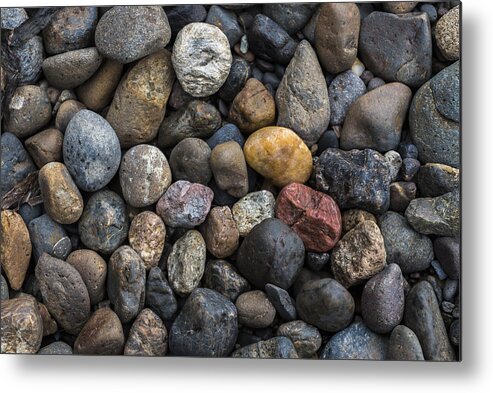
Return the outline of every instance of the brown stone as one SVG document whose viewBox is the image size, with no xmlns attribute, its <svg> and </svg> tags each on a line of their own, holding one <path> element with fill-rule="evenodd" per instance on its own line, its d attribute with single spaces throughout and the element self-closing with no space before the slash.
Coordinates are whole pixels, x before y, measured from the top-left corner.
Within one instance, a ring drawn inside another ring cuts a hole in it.
<svg viewBox="0 0 493 393">
<path fill-rule="evenodd" d="M 321 63 L 325 70 L 333 74 L 337 74 L 351 68 L 356 59 L 358 48 L 358 41 L 360 26 L 360 15 L 358 7 L 353 3 L 327 3 L 320 6 L 320 13 L 317 22 L 315 33 L 315 47 Z"/>
<path fill-rule="evenodd" d="M 416 194 L 417 188 L 415 183 L 411 182 L 395 182 L 390 184 L 390 210 L 398 212 L 404 213 L 408 206 L 411 201 L 416 198 Z"/>
<path fill-rule="evenodd" d="M 11 288 L 18 291 L 22 286 L 30 263 L 32 248 L 29 233 L 25 223 L 21 216 L 16 212 L 8 210 L 1 211 L 0 259 L 2 266 L 2 270 L 4 271 Z"/>
<path fill-rule="evenodd" d="M 358 209 L 350 209 L 342 212 L 342 236 L 348 232 L 355 227 L 360 223 L 364 221 L 372 221 L 377 224 L 377 218 L 372 214 L 364 210 Z"/>
<path fill-rule="evenodd" d="M 275 124 L 275 119 L 276 111 L 274 98 L 261 82 L 254 78 L 250 78 L 240 92 L 234 99 L 229 112 L 229 117 L 231 121 L 239 127 L 242 132 L 251 133 L 261 128 Z"/>
<path fill-rule="evenodd" d="M 47 163 L 56 161 L 61 163 L 62 159 L 63 133 L 55 128 L 49 128 L 34 135 L 25 141 L 25 148 L 29 153 L 38 168 L 42 168 Z"/>
<path fill-rule="evenodd" d="M 124 348 L 124 355 L 141 356 L 162 356 L 166 355 L 168 345 L 167 343 L 168 335 L 166 327 L 159 317 L 150 309 L 144 309 L 139 313 L 130 330 L 129 336 Z"/>
<path fill-rule="evenodd" d="M 457 5 L 440 18 L 436 24 L 435 29 L 435 33 L 436 43 L 440 51 L 445 58 L 450 61 L 458 60 L 460 56 L 460 5 Z"/>
<path fill-rule="evenodd" d="M 57 332 L 58 328 L 58 326 L 56 322 L 52 317 L 47 308 L 43 303 L 37 303 L 39 310 L 40 315 L 42 319 L 43 329 L 43 336 L 48 336 Z"/>
<path fill-rule="evenodd" d="M 80 102 L 75 100 L 70 99 L 63 102 L 58 109 L 56 116 L 55 125 L 58 130 L 65 132 L 66 127 L 75 114 L 81 110 L 86 108 L 85 105 Z"/>
<path fill-rule="evenodd" d="M 212 150 L 210 160 L 210 166 L 216 182 L 220 189 L 224 190 L 234 197 L 240 198 L 246 195 L 249 187 L 247 167 L 244 154 L 240 145 L 235 141 L 230 141 L 218 145 Z"/>
<path fill-rule="evenodd" d="M 398 14 L 408 13 L 414 9 L 418 3 L 419 2 L 412 2 L 406 1 L 404 2 L 384 2 L 383 5 L 383 9 L 387 12 Z"/>
<path fill-rule="evenodd" d="M 246 327 L 255 328 L 264 328 L 270 326 L 273 322 L 276 315 L 276 310 L 263 291 L 259 290 L 250 291 L 242 293 L 237 299 L 235 303 L 238 313 L 238 322 Z"/>
<path fill-rule="evenodd" d="M 210 210 L 205 222 L 201 225 L 200 230 L 203 236 L 208 251 L 217 258 L 225 258 L 233 254 L 239 246 L 239 232 L 232 215 L 231 210 L 228 206 L 216 206 Z"/>
</svg>

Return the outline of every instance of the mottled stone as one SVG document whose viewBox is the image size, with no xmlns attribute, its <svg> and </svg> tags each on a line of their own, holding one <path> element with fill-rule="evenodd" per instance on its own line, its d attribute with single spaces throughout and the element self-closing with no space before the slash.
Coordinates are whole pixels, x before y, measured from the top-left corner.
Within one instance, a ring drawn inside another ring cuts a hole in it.
<svg viewBox="0 0 493 393">
<path fill-rule="evenodd" d="M 364 210 L 356 209 L 350 209 L 342 212 L 342 235 L 346 234 L 360 223 L 364 221 L 372 221 L 377 224 L 378 223 L 376 217 L 372 214 Z"/>
<path fill-rule="evenodd" d="M 0 275 L 0 299 L 1 301 L 8 300 L 9 298 L 9 290 L 7 282 L 3 275 Z M 2 260 L 4 260 L 3 257 Z"/>
<path fill-rule="evenodd" d="M 288 337 L 293 343 L 300 358 L 312 358 L 316 353 L 322 344 L 322 337 L 318 329 L 313 326 L 308 324 L 300 320 L 289 322 L 280 325 L 277 331 L 277 335 Z"/>
<path fill-rule="evenodd" d="M 435 26 L 434 33 L 437 46 L 441 53 L 447 60 L 452 61 L 458 60 L 460 56 L 460 5 L 457 5 L 439 19 Z"/>
<path fill-rule="evenodd" d="M 209 182 L 212 177 L 212 173 L 209 162 L 211 155 L 211 148 L 204 140 L 197 138 L 185 138 L 176 145 L 171 152 L 169 162 L 174 180 L 186 180 L 193 183 L 199 183 L 205 185 Z"/>
<path fill-rule="evenodd" d="M 12 53 L 18 58 L 18 80 L 19 85 L 30 84 L 36 83 L 41 74 L 42 64 L 44 60 L 44 54 L 43 39 L 39 36 L 35 35 L 35 36 L 18 46 L 12 48 Z M 2 12 L 3 14 L 5 7 Z"/>
<path fill-rule="evenodd" d="M 43 253 L 46 253 L 54 257 L 65 260 L 72 250 L 71 241 L 63 227 L 51 219 L 47 213 L 31 220 L 28 225 L 29 235 L 32 243 L 34 260 L 36 263 Z"/>
<path fill-rule="evenodd" d="M 297 359 L 298 355 L 293 343 L 288 337 L 280 336 L 248 345 L 233 352 L 232 357 L 241 358 L 273 359 Z"/>
<path fill-rule="evenodd" d="M 416 196 L 417 188 L 415 183 L 411 182 L 395 182 L 390 184 L 390 210 L 402 213 L 404 213 L 407 208 L 409 204 Z"/>
<path fill-rule="evenodd" d="M 166 355 L 168 345 L 167 341 L 168 335 L 166 327 L 158 316 L 151 309 L 143 309 L 139 314 L 131 327 L 128 338 L 125 344 L 124 351 L 124 355 L 139 356 L 162 356 Z"/>
<path fill-rule="evenodd" d="M 421 348 L 421 345 L 415 333 L 407 327 L 403 325 L 397 325 L 392 331 L 389 341 L 387 355 L 387 360 L 413 361 L 424 360 L 423 352 Z"/>
<path fill-rule="evenodd" d="M 275 199 L 271 192 L 266 190 L 262 190 L 248 194 L 233 205 L 232 210 L 233 217 L 238 228 L 240 236 L 244 237 L 247 236 L 254 227 L 266 219 L 274 217 L 274 213 Z"/>
<path fill-rule="evenodd" d="M 307 252 L 305 259 L 305 263 L 308 268 L 313 271 L 318 272 L 325 268 L 330 261 L 330 253 Z"/>
<path fill-rule="evenodd" d="M 237 273 L 236 269 L 229 262 L 222 260 L 209 260 L 206 265 L 202 281 L 203 286 L 218 292 L 233 302 L 237 299 L 240 294 L 250 289 L 250 285 L 246 279 Z"/>
<path fill-rule="evenodd" d="M 200 230 L 203 236 L 208 251 L 217 258 L 225 258 L 233 254 L 239 246 L 239 233 L 235 222 L 232 215 L 231 210 L 228 206 L 216 206 L 211 209 L 204 223 L 201 225 Z"/>
<path fill-rule="evenodd" d="M 238 314 L 238 321 L 241 325 L 253 328 L 264 328 L 270 326 L 273 322 L 276 314 L 276 310 L 263 291 L 257 290 L 242 293 L 237 299 L 235 303 Z"/>
<path fill-rule="evenodd" d="M 174 293 L 165 277 L 164 272 L 158 267 L 152 267 L 149 272 L 146 283 L 145 300 L 145 306 L 152 310 L 160 318 L 165 321 L 172 319 L 177 310 L 177 302 Z"/>
<path fill-rule="evenodd" d="M 227 79 L 221 87 L 218 92 L 220 98 L 228 103 L 233 101 L 233 100 L 245 85 L 247 81 L 251 76 L 251 68 L 249 63 L 245 60 L 240 57 L 234 57 Z"/>
<path fill-rule="evenodd" d="M 226 36 L 229 42 L 230 46 L 234 46 L 241 38 L 243 34 L 243 30 L 238 22 L 237 18 L 235 13 L 222 7 L 218 5 L 212 5 L 209 9 L 205 22 L 215 26 L 219 28 Z"/>
<path fill-rule="evenodd" d="M 277 4 L 265 4 L 262 8 L 262 12 L 277 23 L 290 35 L 300 31 L 308 22 L 316 6 L 315 4 L 301 4 L 279 3 Z"/>
<path fill-rule="evenodd" d="M 4 7 L 1 12 L 1 29 L 12 30 L 19 26 L 28 19 L 28 15 L 24 8 L 16 7 Z"/>
<path fill-rule="evenodd" d="M 445 271 L 448 276 L 452 279 L 459 280 L 461 273 L 461 262 L 460 243 L 457 238 L 445 237 L 435 239 L 433 244 L 434 250 L 436 257 Z"/>
<path fill-rule="evenodd" d="M 416 177 L 416 181 L 421 197 L 436 197 L 459 189 L 460 185 L 460 170 L 446 165 L 435 163 L 429 163 L 420 167 Z"/>
<path fill-rule="evenodd" d="M 348 70 L 336 76 L 329 85 L 328 92 L 330 107 L 330 125 L 340 125 L 344 124 L 348 110 L 355 101 L 361 96 L 366 93 L 366 86 L 362 79 L 350 70 Z"/>
<path fill-rule="evenodd" d="M 39 350 L 37 354 L 40 355 L 72 355 L 73 353 L 72 347 L 66 343 L 62 341 L 56 341 L 52 343 L 45 346 Z"/>
<path fill-rule="evenodd" d="M 297 314 L 296 309 L 295 302 L 286 290 L 277 286 L 270 284 L 265 284 L 265 291 L 267 296 L 281 318 L 286 321 L 291 321 L 297 318 Z"/>
<path fill-rule="evenodd" d="M 51 335 L 57 332 L 58 330 L 58 325 L 49 312 L 46 306 L 42 303 L 38 303 L 38 306 L 39 310 L 43 323 L 43 337 Z"/>
</svg>

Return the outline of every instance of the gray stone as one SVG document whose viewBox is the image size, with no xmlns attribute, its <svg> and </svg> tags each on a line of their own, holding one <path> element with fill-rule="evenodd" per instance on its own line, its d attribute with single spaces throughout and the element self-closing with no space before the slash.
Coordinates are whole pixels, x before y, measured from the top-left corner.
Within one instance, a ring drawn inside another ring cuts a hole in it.
<svg viewBox="0 0 493 393">
<path fill-rule="evenodd" d="M 24 8 L 10 7 L 2 7 L 1 14 L 1 29 L 12 30 L 19 26 L 28 19 L 28 15 Z"/>
<path fill-rule="evenodd" d="M 19 60 L 19 85 L 32 84 L 37 81 L 41 73 L 42 64 L 44 59 L 44 51 L 42 38 L 38 36 L 34 36 L 22 45 L 13 48 L 13 52 Z"/>
<path fill-rule="evenodd" d="M 206 288 L 212 289 L 226 297 L 233 302 L 244 292 L 250 289 L 250 286 L 247 280 L 239 274 L 237 272 L 233 265 L 226 261 L 222 260 L 209 260 L 206 265 L 202 281 L 202 285 Z"/>
<path fill-rule="evenodd" d="M 289 338 L 282 336 L 276 337 L 263 341 L 248 345 L 233 352 L 232 357 L 241 358 L 273 359 L 297 359 L 298 355 L 293 343 Z"/>
<path fill-rule="evenodd" d="M 421 197 L 436 197 L 459 189 L 460 185 L 460 173 L 458 169 L 446 165 L 434 163 L 429 163 L 420 167 L 416 177 L 416 181 Z"/>
<path fill-rule="evenodd" d="M 350 107 L 356 100 L 366 92 L 366 87 L 362 79 L 355 74 L 350 69 L 336 76 L 332 81 L 329 86 L 328 92 L 330 104 L 330 125 L 343 125 L 347 114 Z"/>
<path fill-rule="evenodd" d="M 0 299 L 3 300 L 8 300 L 9 298 L 9 290 L 7 282 L 3 275 L 1 275 L 0 278 Z"/>
<path fill-rule="evenodd" d="M 40 349 L 38 352 L 39 355 L 72 355 L 73 353 L 72 347 L 66 343 L 62 341 L 56 341 Z"/>
<path fill-rule="evenodd" d="M 245 139 L 241 133 L 237 126 L 231 123 L 227 123 L 219 129 L 206 141 L 210 148 L 211 149 L 220 144 L 230 141 L 235 141 L 243 148 L 245 143 Z"/>
<path fill-rule="evenodd" d="M 313 4 L 280 3 L 276 4 L 265 4 L 262 8 L 262 13 L 272 19 L 284 29 L 287 33 L 291 35 L 301 30 L 308 22 L 317 5 Z"/>
<path fill-rule="evenodd" d="M 294 299 L 291 297 L 287 291 L 281 288 L 271 284 L 265 284 L 265 291 L 267 296 L 275 308 L 277 312 L 282 319 L 286 321 L 291 321 L 297 318 L 296 308 Z"/>
<path fill-rule="evenodd" d="M 384 156 L 387 161 L 389 168 L 391 179 L 391 181 L 396 181 L 400 172 L 402 165 L 403 160 L 399 153 L 393 150 L 390 150 L 386 152 Z"/>
<path fill-rule="evenodd" d="M 259 290 L 255 290 L 251 291 L 245 292 L 238 296 L 235 303 L 237 310 L 239 324 L 251 328 L 255 329 L 268 328 L 273 322 L 276 315 L 276 310 L 263 291 Z"/>
<path fill-rule="evenodd" d="M 33 247 L 33 254 L 34 260 L 36 263 L 43 253 L 46 253 L 54 257 L 65 260 L 72 250 L 71 242 L 65 230 L 62 226 L 51 219 L 48 214 L 44 214 L 32 220 L 31 221 L 28 226 L 29 234 Z"/>
<path fill-rule="evenodd" d="M 322 344 L 322 337 L 318 329 L 313 326 L 308 324 L 300 320 L 289 322 L 280 325 L 277 331 L 277 335 L 288 337 L 293 343 L 300 358 L 312 358 L 316 353 Z"/>
<path fill-rule="evenodd" d="M 205 22 L 209 24 L 213 25 L 219 28 L 226 36 L 228 40 L 231 47 L 233 47 L 241 38 L 244 33 L 236 17 L 235 13 L 229 10 L 225 9 L 220 6 L 216 5 L 212 5 L 209 9 Z"/>
<path fill-rule="evenodd" d="M 149 272 L 146 282 L 145 301 L 145 306 L 149 308 L 163 320 L 166 321 L 172 319 L 177 310 L 177 301 L 171 287 L 166 279 L 163 271 L 158 267 L 153 267 Z"/>
<path fill-rule="evenodd" d="M 232 210 L 233 217 L 239 230 L 240 236 L 244 237 L 248 235 L 252 229 L 266 219 L 274 217 L 275 211 L 275 199 L 272 193 L 266 190 L 260 190 L 262 191 L 253 192 L 246 195 L 233 205 Z"/>
<path fill-rule="evenodd" d="M 422 348 L 417 336 L 411 329 L 403 325 L 398 325 L 393 330 L 391 334 L 388 347 L 387 358 L 388 360 L 415 361 L 424 360 Z"/>
<path fill-rule="evenodd" d="M 451 279 L 458 280 L 460 279 L 460 261 L 461 257 L 460 252 L 460 243 L 458 239 L 449 237 L 441 237 L 434 240 L 434 250 L 437 258 L 443 268 L 447 274 Z"/>
<path fill-rule="evenodd" d="M 159 317 L 150 309 L 144 309 L 139 314 L 132 325 L 124 349 L 124 355 L 135 356 L 164 356 L 167 351 L 168 345 L 167 341 L 168 337 L 167 329 Z"/>
<path fill-rule="evenodd" d="M 185 138 L 178 143 L 173 149 L 171 153 L 169 162 L 172 172 L 174 180 L 186 180 L 193 183 L 199 183 L 205 185 L 207 185 L 212 177 L 212 173 L 209 162 L 211 155 L 211 148 L 206 142 L 199 138 Z"/>
<path fill-rule="evenodd" d="M 458 319 L 453 321 L 449 329 L 449 338 L 452 344 L 455 346 L 459 347 L 461 342 L 461 328 L 460 319 L 459 321 Z"/>
</svg>

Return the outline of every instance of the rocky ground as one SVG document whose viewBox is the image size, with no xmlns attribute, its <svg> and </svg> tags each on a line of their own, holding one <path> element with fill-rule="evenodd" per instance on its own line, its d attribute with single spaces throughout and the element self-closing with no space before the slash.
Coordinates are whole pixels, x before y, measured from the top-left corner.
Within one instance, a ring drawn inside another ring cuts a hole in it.
<svg viewBox="0 0 493 393">
<path fill-rule="evenodd" d="M 1 10 L 2 62 L 1 209 L 1 353 L 336 359 L 413 360 L 451 361 L 460 359 L 460 92 L 459 1 L 431 3 L 412 2 L 296 4 L 79 7 L 48 10 L 13 8 Z"/>
</svg>

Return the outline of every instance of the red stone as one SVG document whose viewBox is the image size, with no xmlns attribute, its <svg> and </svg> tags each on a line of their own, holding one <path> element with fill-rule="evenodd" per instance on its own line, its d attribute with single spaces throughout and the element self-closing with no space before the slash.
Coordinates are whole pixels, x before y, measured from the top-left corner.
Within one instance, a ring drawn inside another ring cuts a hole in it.
<svg viewBox="0 0 493 393">
<path fill-rule="evenodd" d="M 283 221 L 293 229 L 300 237 L 303 241 L 307 251 L 318 252 L 326 252 L 334 247 L 341 235 L 342 220 L 339 208 L 333 199 L 329 196 L 321 192 L 316 191 L 309 187 L 298 183 L 291 183 L 283 188 L 278 196 L 276 204 L 276 217 Z"/>
</svg>

